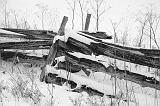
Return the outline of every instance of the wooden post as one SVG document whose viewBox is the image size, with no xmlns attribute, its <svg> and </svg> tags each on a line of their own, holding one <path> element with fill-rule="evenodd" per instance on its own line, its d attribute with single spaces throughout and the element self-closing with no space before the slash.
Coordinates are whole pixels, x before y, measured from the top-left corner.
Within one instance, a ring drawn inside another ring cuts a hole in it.
<svg viewBox="0 0 160 106">
<path fill-rule="evenodd" d="M 54 60 L 56 56 L 58 43 L 57 40 L 55 43 L 51 45 L 49 53 L 46 61 L 45 64 L 41 69 L 42 71 L 40 75 L 40 81 L 43 82 L 45 78 L 46 66 L 48 64 L 52 64 L 52 63 Z M 60 27 L 58 33 L 58 35 L 63 36 L 64 34 L 65 27 L 68 20 L 68 17 L 64 16 Z"/>
<path fill-rule="evenodd" d="M 54 45 L 53 43 L 50 49 L 49 53 L 46 64 L 51 64 L 52 62 L 55 58 L 57 50 L 57 44 L 55 41 Z M 64 16 L 60 27 L 58 33 L 59 35 L 63 36 L 64 34 L 65 27 L 68 20 L 68 17 Z"/>
<path fill-rule="evenodd" d="M 64 34 L 65 27 L 68 20 L 68 17 L 64 16 L 60 27 L 58 33 L 60 36 L 63 36 Z"/>
<path fill-rule="evenodd" d="M 85 25 L 85 31 L 88 31 L 89 27 L 90 20 L 91 16 L 91 14 L 87 14 Z"/>
<path fill-rule="evenodd" d="M 0 48 L 0 68 L 2 65 L 1 53 L 2 50 Z"/>
</svg>

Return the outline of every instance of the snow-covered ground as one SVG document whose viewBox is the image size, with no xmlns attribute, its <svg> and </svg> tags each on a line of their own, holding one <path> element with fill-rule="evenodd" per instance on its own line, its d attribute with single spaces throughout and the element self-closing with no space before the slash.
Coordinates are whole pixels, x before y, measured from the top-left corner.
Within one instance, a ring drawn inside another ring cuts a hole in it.
<svg viewBox="0 0 160 106">
<path fill-rule="evenodd" d="M 68 88 L 65 84 L 64 86 L 60 86 L 53 84 L 48 84 L 39 81 L 39 76 L 41 71 L 39 67 L 30 67 L 20 64 L 14 65 L 13 63 L 9 62 L 1 61 L 0 74 L 0 94 L 1 106 L 102 106 L 102 104 L 105 104 L 105 106 L 127 106 L 127 102 L 125 102 L 119 99 L 118 100 L 114 99 L 111 100 L 111 99 L 106 96 L 102 97 L 96 96 L 90 96 L 85 92 L 79 93 L 68 91 L 71 88 Z M 157 97 L 155 97 L 155 90 L 153 89 L 147 88 L 143 88 L 138 85 L 131 82 L 127 82 L 128 88 L 128 97 L 125 97 L 126 89 L 126 81 L 122 80 L 118 80 L 117 83 L 117 88 L 121 90 L 121 94 L 123 95 L 121 99 L 125 98 L 129 98 L 129 106 L 158 106 L 159 103 L 160 105 L 160 96 L 158 90 L 157 93 Z M 90 83 L 96 85 L 95 81 L 99 82 L 98 87 L 99 88 L 104 88 L 104 89 L 108 94 L 112 94 L 114 91 L 114 78 L 110 78 L 110 76 L 108 75 L 104 75 L 103 73 L 97 72 L 98 73 L 93 73 L 90 77 L 93 81 L 93 83 L 90 79 Z M 54 70 L 57 71 L 58 74 L 58 70 Z"/>
<path fill-rule="evenodd" d="M 106 97 L 100 97 L 94 96 L 96 97 L 89 97 L 88 93 L 82 92 L 84 93 L 79 93 L 67 91 L 69 88 L 66 86 L 61 86 L 49 84 L 44 83 L 39 81 L 39 76 L 41 71 L 39 67 L 30 67 L 19 64 L 15 65 L 10 62 L 1 61 L 0 74 L 1 75 L 0 80 L 0 94 L 1 106 L 49 106 L 71 106 L 75 105 L 86 106 L 93 104 L 100 104 L 102 103 L 110 104 L 110 99 Z M 102 102 L 102 100 L 105 100 L 105 102 Z"/>
</svg>

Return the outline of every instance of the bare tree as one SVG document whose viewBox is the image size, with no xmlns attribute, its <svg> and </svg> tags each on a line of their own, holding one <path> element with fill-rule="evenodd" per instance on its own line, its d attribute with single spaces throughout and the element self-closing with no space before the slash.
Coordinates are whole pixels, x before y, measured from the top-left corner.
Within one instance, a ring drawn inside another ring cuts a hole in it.
<svg viewBox="0 0 160 106">
<path fill-rule="evenodd" d="M 152 48 L 151 42 L 152 36 L 153 33 L 153 39 L 158 49 L 160 48 L 157 42 L 156 35 L 157 29 L 159 24 L 160 18 L 160 16 L 157 16 L 157 14 L 153 12 L 152 7 L 151 9 L 147 16 L 148 16 L 149 27 L 150 39 L 150 48 Z"/>
<path fill-rule="evenodd" d="M 148 30 L 147 30 L 149 34 L 150 42 L 150 48 L 152 48 L 152 44 L 153 45 L 151 41 L 152 41 L 153 38 L 153 40 L 159 50 L 160 48 L 159 46 L 156 38 L 157 34 L 157 30 L 159 26 L 160 16 L 160 15 L 156 15 L 158 14 L 154 11 L 153 10 L 152 6 L 150 6 L 150 8 L 148 12 L 146 13 L 148 24 Z M 160 76 L 158 75 L 158 71 L 159 71 L 157 68 L 154 73 L 155 73 L 155 76 L 153 77 L 157 78 L 157 74 L 160 79 Z M 155 99 L 156 100 L 157 96 L 157 90 L 155 90 Z M 148 71 L 152 70 L 150 69 L 152 68 L 148 67 Z M 155 103 L 156 104 L 157 104 L 156 101 L 155 100 Z"/>
<path fill-rule="evenodd" d="M 146 12 L 142 12 L 141 15 L 141 17 L 137 19 L 140 24 L 140 38 L 138 44 L 139 47 L 141 47 L 143 38 L 145 37 L 149 37 L 149 48 L 152 49 L 153 49 L 154 42 L 156 46 L 159 50 L 160 48 L 159 46 L 156 38 L 158 34 L 157 30 L 159 26 L 160 16 L 160 15 L 158 15 L 153 9 L 151 5 L 147 10 Z M 157 78 L 158 73 L 158 69 L 156 69 L 154 73 L 155 73 L 155 78 Z M 155 100 L 157 97 L 157 92 L 155 89 Z M 148 68 L 149 73 L 151 69 L 150 67 L 149 67 Z M 148 39 L 147 40 L 148 42 Z M 154 48 L 155 50 L 155 47 Z M 160 76 L 159 77 L 160 79 Z"/>
<path fill-rule="evenodd" d="M 15 10 L 11 10 L 12 15 L 13 13 L 15 24 L 16 28 L 19 28 L 18 19 L 17 18 L 17 14 Z"/>
<path fill-rule="evenodd" d="M 157 30 L 159 26 L 160 16 L 158 15 L 157 14 L 157 13 L 153 11 L 152 6 L 151 9 L 150 8 L 147 12 L 143 13 L 140 13 L 143 15 L 139 18 L 137 18 L 137 20 L 140 24 L 140 36 L 139 41 L 137 46 L 139 46 L 139 48 L 142 44 L 142 42 L 144 35 L 149 37 L 149 48 L 152 48 L 154 42 L 155 44 L 158 49 L 160 48 L 157 41 L 156 36 L 157 38 Z M 152 42 L 153 40 L 153 44 Z"/>
<path fill-rule="evenodd" d="M 73 3 L 70 3 L 69 0 L 66 0 L 66 1 L 70 8 L 72 12 L 72 29 L 74 29 L 74 24 L 75 14 L 76 4 L 77 0 L 74 0 Z"/>
<path fill-rule="evenodd" d="M 25 17 L 21 17 L 19 21 L 18 29 L 19 28 L 26 29 L 30 29 L 30 26 L 28 22 Z"/>
<path fill-rule="evenodd" d="M 142 42 L 145 31 L 145 28 L 147 24 L 147 17 L 145 16 L 146 17 L 138 18 L 137 19 L 137 20 L 140 24 L 139 36 L 140 35 L 138 38 L 137 46 L 140 47 L 142 47 Z"/>
<path fill-rule="evenodd" d="M 4 27 L 8 27 L 9 25 L 9 18 L 8 20 L 9 12 L 7 10 L 7 0 L 2 0 L 1 3 L 3 8 L 4 14 L 4 24 L 3 22 Z"/>
<path fill-rule="evenodd" d="M 122 21 L 121 19 L 119 22 L 113 22 L 110 18 L 110 22 L 112 26 L 114 38 L 114 43 L 118 43 L 118 38 L 117 34 L 118 32 L 118 28 L 120 24 Z"/>
<path fill-rule="evenodd" d="M 53 9 L 49 11 L 46 13 L 46 17 L 47 16 L 49 20 L 47 21 L 50 22 L 46 24 L 51 27 L 49 28 L 53 30 L 54 30 L 58 27 L 59 27 L 60 22 L 59 11 L 57 9 Z"/>
<path fill-rule="evenodd" d="M 106 1 L 102 0 L 90 0 L 91 7 L 94 13 L 93 16 L 95 18 L 96 22 L 96 29 L 98 32 L 99 28 L 100 18 L 105 12 L 106 11 L 105 8 L 104 2 Z"/>
<path fill-rule="evenodd" d="M 118 38 L 117 34 L 118 30 L 117 30 L 121 22 L 120 20 L 117 24 L 117 22 L 112 22 L 114 21 L 110 20 L 112 26 L 114 38 L 114 43 L 117 43 L 118 42 Z M 115 94 L 116 96 L 117 88 L 117 77 L 115 75 L 114 79 L 115 77 L 115 83 L 114 81 L 115 85 Z M 114 60 L 114 64 L 116 67 L 116 63 L 117 63 L 115 58 Z M 115 73 L 116 75 L 116 70 Z"/>
<path fill-rule="evenodd" d="M 121 38 L 122 43 L 124 46 L 128 44 L 128 41 L 127 43 L 128 40 L 127 41 L 129 34 L 128 33 L 129 30 L 128 27 L 126 27 L 123 33 L 122 40 Z"/>
<path fill-rule="evenodd" d="M 44 18 L 45 14 L 48 9 L 48 6 L 46 5 L 40 4 L 36 4 L 36 5 L 40 10 L 41 14 L 41 18 L 42 28 L 44 31 Z"/>
<path fill-rule="evenodd" d="M 4 0 L 4 8 L 5 16 L 4 14 L 5 20 L 4 18 L 5 23 L 5 27 L 7 27 L 7 0 Z"/>
<path fill-rule="evenodd" d="M 84 17 L 85 19 L 84 14 L 88 5 L 88 0 L 78 0 L 78 1 L 80 8 L 81 18 L 82 30 L 84 30 Z"/>
<path fill-rule="evenodd" d="M 27 20 L 24 18 L 24 29 L 30 29 L 30 26 Z"/>
</svg>

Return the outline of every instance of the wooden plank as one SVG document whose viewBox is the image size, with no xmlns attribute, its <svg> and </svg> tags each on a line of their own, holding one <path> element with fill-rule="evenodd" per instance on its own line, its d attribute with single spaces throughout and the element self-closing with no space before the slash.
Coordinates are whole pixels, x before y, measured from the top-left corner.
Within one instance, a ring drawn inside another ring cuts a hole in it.
<svg viewBox="0 0 160 106">
<path fill-rule="evenodd" d="M 116 44 L 109 43 L 105 42 L 100 42 L 106 45 L 109 45 L 114 47 L 115 48 L 119 48 L 123 49 L 127 51 L 132 51 L 136 53 L 137 52 L 138 53 L 139 51 L 139 55 L 141 53 L 145 55 L 145 56 L 159 58 L 160 56 L 160 50 L 156 49 L 149 49 L 137 48 L 131 47 L 123 46 Z"/>
<path fill-rule="evenodd" d="M 134 63 L 137 64 L 151 67 L 156 68 L 160 68 L 160 57 L 151 56 L 149 55 L 148 57 L 148 55 L 141 52 L 137 49 L 133 50 L 129 50 L 122 47 L 118 47 L 111 45 L 104 44 L 100 43 L 91 43 L 90 47 L 92 48 L 93 52 L 97 53 L 99 55 L 103 55 L 113 58 L 128 62 Z M 157 52 L 159 52 L 158 50 Z"/>
<path fill-rule="evenodd" d="M 2 67 L 2 62 L 1 53 L 4 51 L 0 49 L 0 67 Z"/>
<path fill-rule="evenodd" d="M 87 55 L 91 55 L 92 53 L 96 55 L 104 55 L 109 57 L 118 59 L 124 61 L 133 63 L 145 66 L 147 66 L 155 68 L 160 68 L 160 53 L 158 56 L 158 52 L 160 52 L 160 50 L 151 50 L 143 49 L 143 52 L 142 49 L 129 48 L 132 50 L 129 50 L 122 46 L 118 46 L 113 44 L 111 46 L 111 44 L 109 45 L 105 43 L 92 43 L 89 45 L 86 44 L 82 42 L 76 40 L 72 38 L 68 38 L 67 45 L 68 47 L 72 47 L 72 49 L 69 49 L 76 52 L 79 52 Z M 148 53 L 152 53 L 153 55 L 148 54 Z M 152 52 L 155 51 L 156 53 Z M 65 45 L 64 43 L 63 45 Z"/>
<path fill-rule="evenodd" d="M 69 83 L 71 85 L 71 89 L 72 89 L 76 88 L 77 84 L 73 81 L 65 79 L 66 78 L 58 77 L 58 74 L 51 73 L 47 73 L 45 78 L 45 82 L 48 84 L 56 84 L 61 86 L 66 82 L 68 81 L 68 85 Z"/>
<path fill-rule="evenodd" d="M 59 62 L 57 67 L 56 68 L 56 69 L 60 69 L 67 70 L 67 64 L 69 64 L 70 68 L 70 72 L 72 73 L 76 73 L 82 70 L 83 70 L 86 75 L 89 76 L 90 74 L 89 70 L 88 72 L 86 68 L 82 67 L 81 67 L 78 65 L 72 64 L 71 62 L 67 61 L 63 62 Z"/>
<path fill-rule="evenodd" d="M 12 42 L 0 43 L 0 49 L 13 49 L 28 50 L 43 49 L 49 49 L 50 45 L 51 47 L 52 41 L 50 40 L 47 40 L 43 41 L 28 41 L 16 42 Z"/>
<path fill-rule="evenodd" d="M 28 37 L 26 36 L 21 35 L 17 34 L 11 34 L 1 33 L 0 31 L 0 37 L 13 38 L 17 38 L 28 39 Z"/>
<path fill-rule="evenodd" d="M 91 14 L 87 14 L 85 25 L 85 31 L 88 31 L 90 22 Z"/>
<path fill-rule="evenodd" d="M 0 28 L 4 30 L 13 32 L 26 35 L 25 38 L 28 39 L 44 39 L 42 40 L 47 39 L 45 40 L 53 39 L 56 34 L 57 36 L 57 33 L 49 30 L 35 30 L 21 29 L 7 28 Z"/>
<path fill-rule="evenodd" d="M 92 37 L 98 38 L 101 39 L 112 39 L 112 36 L 106 34 L 106 32 L 92 32 L 82 31 L 78 31 L 84 34 L 86 34 Z"/>
<path fill-rule="evenodd" d="M 110 98 L 120 99 L 124 101 L 125 102 L 127 102 L 127 100 L 120 96 L 119 97 L 114 95 L 108 95 L 98 91 L 98 90 L 93 89 L 90 87 L 88 87 L 85 85 L 80 86 L 82 87 L 72 90 L 74 92 L 79 92 L 80 93 L 85 91 L 86 92 L 91 96 L 95 95 L 102 96 L 103 98 L 104 95 Z"/>
<path fill-rule="evenodd" d="M 121 70 L 117 67 L 114 67 L 110 65 L 111 66 L 105 67 L 103 64 L 96 61 L 91 60 L 83 58 L 78 58 L 75 56 L 71 55 L 66 52 L 63 52 L 66 58 L 65 59 L 66 61 L 71 63 L 74 64 L 78 65 L 79 67 L 83 67 L 83 68 L 92 70 L 94 72 L 102 72 L 108 74 L 112 76 L 115 76 L 119 78 L 120 79 L 122 79 L 130 81 L 140 85 L 140 86 L 144 87 L 148 87 L 153 88 L 159 90 L 160 90 L 160 82 L 155 79 L 156 78 L 150 77 L 149 77 L 135 73 L 131 72 L 127 70 Z"/>
<path fill-rule="evenodd" d="M 52 64 L 52 63 L 54 60 L 56 56 L 57 52 L 57 48 L 58 44 L 57 46 L 57 40 L 50 48 L 50 49 L 47 59 L 46 64 Z"/>
<path fill-rule="evenodd" d="M 44 66 L 45 62 L 43 57 L 31 56 L 25 53 L 18 52 L 8 51 L 5 51 L 1 52 L 1 59 L 7 62 L 13 62 L 13 59 L 14 61 L 16 56 L 18 59 L 18 63 L 21 63 L 24 64 L 22 63 L 27 64 L 33 66 L 40 66 L 38 67 Z"/>
</svg>

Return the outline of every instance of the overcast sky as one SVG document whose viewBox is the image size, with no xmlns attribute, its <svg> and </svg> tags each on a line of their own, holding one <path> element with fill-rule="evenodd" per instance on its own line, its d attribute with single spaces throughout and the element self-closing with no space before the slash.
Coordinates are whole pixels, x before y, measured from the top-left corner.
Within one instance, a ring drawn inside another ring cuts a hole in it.
<svg viewBox="0 0 160 106">
<path fill-rule="evenodd" d="M 118 21 L 119 20 L 127 16 L 132 17 L 140 10 L 145 8 L 145 7 L 149 5 L 154 5 L 152 6 L 158 9 L 160 8 L 160 0 L 104 0 L 105 2 L 105 6 L 107 11 L 106 11 L 104 16 L 103 17 L 103 23 L 108 20 L 110 19 Z M 37 14 L 36 13 L 38 14 L 39 11 L 37 6 L 35 5 L 41 3 L 39 4 L 47 5 L 48 7 L 48 11 L 54 10 L 58 11 L 58 14 L 61 19 L 64 15 L 65 15 L 69 17 L 70 19 L 71 15 L 71 12 L 67 3 L 66 4 L 66 0 L 8 0 L 8 5 L 7 3 L 8 9 L 13 9 L 17 11 L 19 13 L 24 13 L 21 15 L 23 15 L 28 18 L 33 20 L 32 16 Z M 77 4 L 76 6 L 78 7 L 79 5 Z M 74 1 L 72 0 L 67 0 L 70 1 Z"/>
<path fill-rule="evenodd" d="M 71 10 L 68 5 L 66 1 L 66 0 L 7 0 L 7 9 L 10 10 L 15 10 L 18 18 L 22 20 L 22 16 L 26 20 L 27 20 L 29 24 L 33 29 L 34 24 L 36 24 L 40 30 L 41 28 L 42 30 L 41 23 L 41 17 L 39 8 L 35 5 L 39 4 L 46 5 L 48 10 L 47 9 L 47 13 L 45 17 L 45 29 L 57 29 L 64 15 L 68 16 L 69 17 L 69 21 L 67 24 L 68 28 L 71 28 L 71 17 L 72 19 Z M 130 31 L 129 33 L 132 35 L 136 36 L 137 29 L 135 28 L 137 27 L 135 23 L 136 23 L 136 18 L 138 15 L 139 11 L 146 11 L 147 7 L 150 7 L 148 6 L 152 5 L 154 10 L 157 11 L 158 14 L 160 14 L 160 0 L 103 0 L 105 1 L 104 5 L 106 10 L 105 14 L 101 17 L 100 30 L 105 31 L 109 33 L 112 33 L 111 25 L 110 20 L 114 21 L 115 22 L 120 22 L 118 21 L 123 20 L 122 22 L 122 26 L 124 30 L 127 26 Z M 81 28 L 81 22 L 78 8 L 79 8 L 79 4 L 77 2 L 76 9 L 77 13 L 76 14 L 75 25 L 75 29 L 80 30 Z M 93 17 L 91 19 L 91 23 L 90 30 L 95 30 L 95 21 Z M 53 22 L 55 19 L 57 23 L 53 25 L 51 25 L 51 17 Z M 1 14 L 1 22 L 4 18 Z M 68 0 L 68 1 L 72 3 L 73 0 Z M 0 2 L 4 1 L 2 0 L 0 0 Z M 0 4 L 1 8 L 3 6 Z M 13 17 L 11 14 L 10 17 Z M 1 11 L 2 13 L 3 15 L 3 11 Z"/>
</svg>

